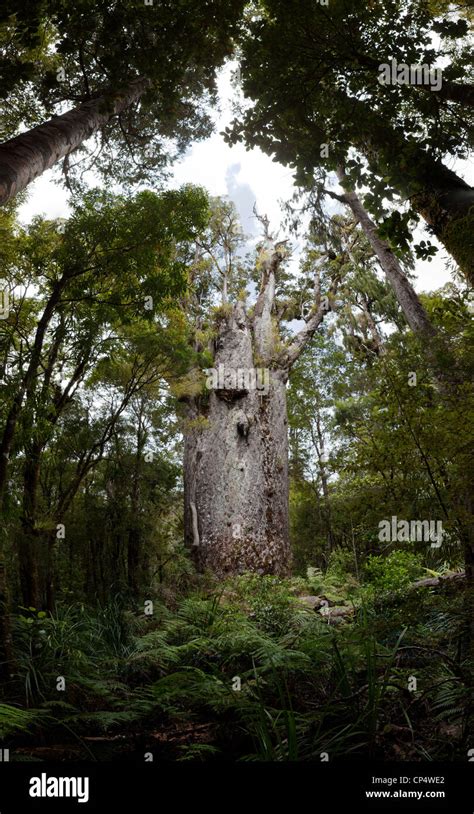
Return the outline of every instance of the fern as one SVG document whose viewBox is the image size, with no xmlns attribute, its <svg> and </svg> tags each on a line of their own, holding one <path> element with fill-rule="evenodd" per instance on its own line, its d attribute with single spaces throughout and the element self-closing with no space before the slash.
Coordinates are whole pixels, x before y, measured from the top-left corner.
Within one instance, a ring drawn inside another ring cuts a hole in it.
<svg viewBox="0 0 474 814">
<path fill-rule="evenodd" d="M 6 704 L 0 704 L 0 738 L 4 738 L 15 733 L 28 731 L 32 726 L 36 725 L 41 721 L 45 721 L 45 714 L 39 710 L 25 710 Z"/>
</svg>

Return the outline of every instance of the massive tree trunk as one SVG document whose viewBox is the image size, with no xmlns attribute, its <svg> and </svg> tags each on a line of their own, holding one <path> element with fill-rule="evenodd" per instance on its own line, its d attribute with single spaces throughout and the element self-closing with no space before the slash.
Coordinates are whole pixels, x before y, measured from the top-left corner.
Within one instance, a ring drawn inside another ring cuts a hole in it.
<svg viewBox="0 0 474 814">
<path fill-rule="evenodd" d="M 122 90 L 87 101 L 75 108 L 7 141 L 0 145 L 0 205 L 4 204 L 27 186 L 32 181 L 78 147 L 95 133 L 115 115 L 119 114 L 142 96 L 151 83 L 146 79 L 136 79 Z"/>
<path fill-rule="evenodd" d="M 194 421 L 198 416 L 196 409 L 189 409 L 190 428 L 185 436 L 186 540 L 193 549 L 197 561 L 202 568 L 209 568 L 218 575 L 243 572 L 248 570 L 260 573 L 287 574 L 290 566 L 288 519 L 288 449 L 287 440 L 286 371 L 277 369 L 268 370 L 268 392 L 263 393 L 234 379 L 239 370 L 247 373 L 254 368 L 251 325 L 242 307 L 236 306 L 220 325 L 215 365 L 223 380 L 210 392 L 208 404 L 203 412 L 204 422 Z"/>
<path fill-rule="evenodd" d="M 287 344 L 280 339 L 275 294 L 277 272 L 285 254 L 283 243 L 275 244 L 266 227 L 265 239 L 258 262 L 261 272 L 260 291 L 253 310 L 249 310 L 241 303 L 223 305 L 217 318 L 213 374 L 208 375 L 208 392 L 203 396 L 189 398 L 186 403 L 187 420 L 184 463 L 185 495 L 185 537 L 200 568 L 209 569 L 219 576 L 251 571 L 263 574 L 288 575 L 291 564 L 288 509 L 288 439 L 286 385 L 290 369 L 321 323 L 328 309 L 328 297 L 321 298 L 319 286 L 319 265 L 316 269 L 315 302 L 304 328 Z M 336 284 L 333 280 L 328 293 L 335 293 Z"/>
</svg>

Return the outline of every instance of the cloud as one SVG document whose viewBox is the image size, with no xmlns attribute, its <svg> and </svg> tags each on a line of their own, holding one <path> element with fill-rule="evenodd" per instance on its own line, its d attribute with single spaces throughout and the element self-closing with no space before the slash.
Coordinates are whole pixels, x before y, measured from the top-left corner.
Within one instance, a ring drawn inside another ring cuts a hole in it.
<svg viewBox="0 0 474 814">
<path fill-rule="evenodd" d="M 225 179 L 228 197 L 232 200 L 236 207 L 243 230 L 245 235 L 251 237 L 259 235 L 255 217 L 253 213 L 253 208 L 256 201 L 256 194 L 248 183 L 239 181 L 239 177 L 241 170 L 241 162 L 230 164 L 227 168 Z"/>
<path fill-rule="evenodd" d="M 279 201 L 289 200 L 294 191 L 292 170 L 277 163 L 258 149 L 248 149 L 242 144 L 228 145 L 221 134 L 224 127 L 229 124 L 233 116 L 231 101 L 233 90 L 231 83 L 231 73 L 236 63 L 231 63 L 223 68 L 219 81 L 220 109 L 214 112 L 216 131 L 208 139 L 192 145 L 181 160 L 174 166 L 170 185 L 175 186 L 191 182 L 201 185 L 213 196 L 227 195 L 235 204 L 245 233 L 252 241 L 261 233 L 252 211 L 255 201 L 258 212 L 269 216 L 272 232 L 277 233 L 282 220 L 282 211 Z M 28 201 L 20 209 L 20 220 L 28 222 L 36 214 L 43 213 L 50 217 L 68 217 L 67 201 L 69 196 L 64 188 L 52 183 L 50 170 L 31 185 Z M 417 291 L 434 289 L 452 278 L 447 265 L 445 252 L 440 252 L 431 263 L 417 261 L 415 269 L 415 287 Z M 470 171 L 467 162 L 453 161 L 453 170 L 469 177 Z M 416 238 L 424 239 L 428 236 L 423 224 L 417 231 Z"/>
</svg>

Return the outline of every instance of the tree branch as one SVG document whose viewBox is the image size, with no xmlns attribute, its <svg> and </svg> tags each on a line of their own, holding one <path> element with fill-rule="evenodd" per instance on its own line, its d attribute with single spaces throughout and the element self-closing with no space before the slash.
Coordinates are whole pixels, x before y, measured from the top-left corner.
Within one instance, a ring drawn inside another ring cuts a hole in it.
<svg viewBox="0 0 474 814">
<path fill-rule="evenodd" d="M 320 259 L 315 271 L 315 282 L 314 286 L 315 304 L 308 318 L 305 326 L 296 336 L 289 346 L 288 345 L 279 356 L 277 362 L 278 366 L 289 370 L 297 360 L 306 346 L 322 323 L 325 315 L 331 309 L 330 306 L 331 295 L 335 295 L 339 282 L 338 278 L 335 276 L 332 280 L 326 296 L 321 299 L 320 278 L 320 270 L 322 263 L 326 261 L 328 255 L 324 254 Z"/>
</svg>

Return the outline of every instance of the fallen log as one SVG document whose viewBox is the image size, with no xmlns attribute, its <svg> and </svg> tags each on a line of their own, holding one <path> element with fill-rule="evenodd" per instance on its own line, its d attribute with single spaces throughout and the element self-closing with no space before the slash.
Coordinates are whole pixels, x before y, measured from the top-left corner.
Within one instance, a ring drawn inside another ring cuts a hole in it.
<svg viewBox="0 0 474 814">
<path fill-rule="evenodd" d="M 420 580 L 416 581 L 410 586 L 409 590 L 413 590 L 419 587 L 437 587 L 442 584 L 449 581 L 453 581 L 460 580 L 465 578 L 465 571 L 462 571 L 451 574 L 444 575 L 437 577 L 427 578 Z"/>
</svg>

